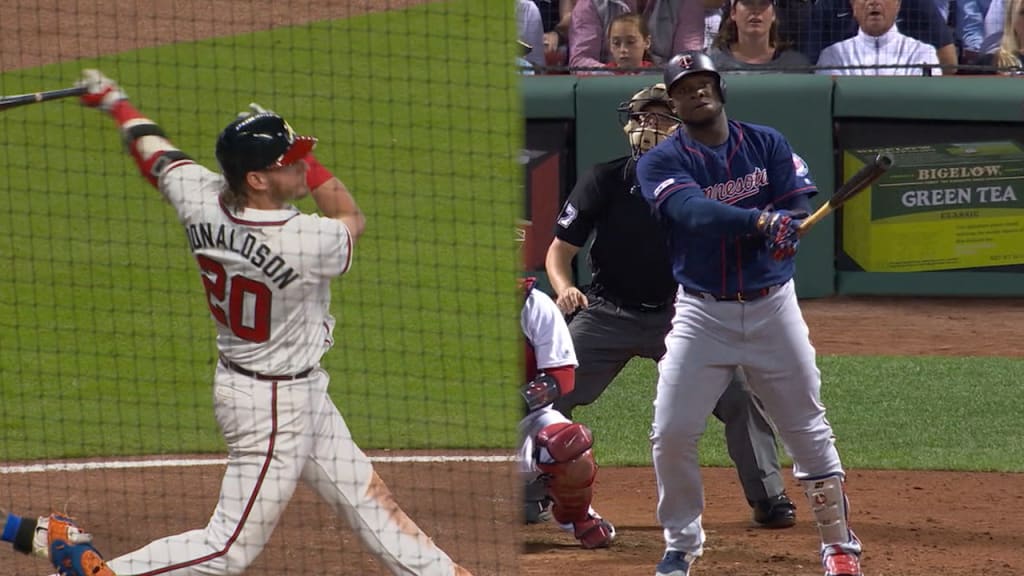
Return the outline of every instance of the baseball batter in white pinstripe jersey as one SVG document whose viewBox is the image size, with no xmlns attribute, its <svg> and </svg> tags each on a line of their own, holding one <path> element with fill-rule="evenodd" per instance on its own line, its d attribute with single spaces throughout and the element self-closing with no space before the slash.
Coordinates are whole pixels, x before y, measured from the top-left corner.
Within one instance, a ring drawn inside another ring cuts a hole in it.
<svg viewBox="0 0 1024 576">
<path fill-rule="evenodd" d="M 218 362 L 214 388 L 215 415 L 228 447 L 228 462 L 217 506 L 207 527 L 167 537 L 107 563 L 119 575 L 211 576 L 241 574 L 261 552 L 300 480 L 306 483 L 352 526 L 354 532 L 381 565 L 394 575 L 465 576 L 470 573 L 455 563 L 401 510 L 365 455 L 354 442 L 346 424 L 327 393 L 329 377 L 318 362 L 331 345 L 334 320 L 329 313 L 330 281 L 349 270 L 354 243 L 364 228 L 364 218 L 347 188 L 310 154 L 317 139 L 296 134 L 281 117 L 258 107 L 229 124 L 218 137 L 216 153 L 223 175 L 196 164 L 168 140 L 159 126 L 136 110 L 113 81 L 94 70 L 86 70 L 80 83 L 88 88 L 82 104 L 107 111 L 119 125 L 121 135 L 144 176 L 173 204 L 199 267 L 209 309 L 217 327 Z M 324 216 L 300 213 L 290 202 L 310 193 Z"/>
</svg>

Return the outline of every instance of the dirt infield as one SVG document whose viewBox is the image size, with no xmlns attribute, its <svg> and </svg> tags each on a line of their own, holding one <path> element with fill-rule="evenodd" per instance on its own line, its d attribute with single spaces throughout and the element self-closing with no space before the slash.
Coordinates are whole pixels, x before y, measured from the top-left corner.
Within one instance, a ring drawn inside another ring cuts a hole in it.
<svg viewBox="0 0 1024 576">
<path fill-rule="evenodd" d="M 870 576 L 931 576 L 937 574 L 1009 576 L 1024 575 L 1024 557 L 1019 538 L 1024 526 L 1024 495 L 1020 490 L 1024 475 L 1016 474 L 850 470 L 848 485 L 855 529 L 865 544 L 864 570 Z M 824 354 L 1022 356 L 1018 333 L 1024 322 L 1024 308 L 1020 300 L 985 300 L 898 298 L 831 298 L 805 301 L 802 306 L 817 350 Z M 618 527 L 618 541 L 613 548 L 597 551 L 580 551 L 572 537 L 549 525 L 525 527 L 520 574 L 541 576 L 568 570 L 575 574 L 650 576 L 663 551 L 662 534 L 655 517 L 656 494 L 652 468 L 604 469 L 599 473 L 595 506 Z M 800 523 L 793 529 L 772 532 L 754 527 L 734 469 L 728 468 L 704 469 L 707 550 L 692 572 L 700 576 L 809 576 L 822 574 L 816 557 L 816 535 L 803 498 L 797 499 Z M 787 473 L 788 491 L 795 496 L 802 494 L 799 487 Z"/>
<path fill-rule="evenodd" d="M 13 6 L 6 6 L 0 22 L 0 72 L 80 58 L 88 58 L 146 47 L 302 24 L 321 20 L 346 18 L 366 13 L 400 9 L 433 0 L 323 0 L 319 1 L 231 0 L 177 0 L 173 2 L 139 2 L 135 0 L 77 0 L 71 4 L 58 0 L 36 0 L 32 2 L 16 1 Z"/>
<path fill-rule="evenodd" d="M 81 520 L 96 537 L 96 543 L 107 558 L 130 552 L 158 538 L 205 526 L 215 506 L 224 467 L 220 464 L 188 467 L 15 474 L 0 475 L 0 505 L 23 513 L 65 509 Z M 375 466 L 405 510 L 448 554 L 478 575 L 515 574 L 518 550 L 515 540 L 519 507 L 514 507 L 514 469 L 511 463 L 461 462 L 379 463 Z M 245 574 L 258 576 L 309 575 L 386 575 L 374 562 L 349 529 L 314 493 L 301 484 L 262 554 Z M 50 574 L 46 562 L 0 551 L 6 566 L 0 573 L 23 576 Z"/>
</svg>

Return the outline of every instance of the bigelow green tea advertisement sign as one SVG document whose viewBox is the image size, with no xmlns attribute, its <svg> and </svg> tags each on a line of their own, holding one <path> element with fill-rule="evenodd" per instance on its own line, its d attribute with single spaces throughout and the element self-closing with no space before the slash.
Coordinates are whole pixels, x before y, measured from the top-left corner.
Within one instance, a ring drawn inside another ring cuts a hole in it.
<svg viewBox="0 0 1024 576">
<path fill-rule="evenodd" d="M 990 267 L 1024 263 L 1024 148 L 1012 141 L 941 144 L 886 148 L 894 157 L 895 165 L 873 187 L 852 199 L 843 207 L 842 248 L 859 267 L 869 272 L 924 271 Z M 843 151 L 843 178 L 847 178 L 872 159 L 882 148 L 864 148 Z"/>
</svg>

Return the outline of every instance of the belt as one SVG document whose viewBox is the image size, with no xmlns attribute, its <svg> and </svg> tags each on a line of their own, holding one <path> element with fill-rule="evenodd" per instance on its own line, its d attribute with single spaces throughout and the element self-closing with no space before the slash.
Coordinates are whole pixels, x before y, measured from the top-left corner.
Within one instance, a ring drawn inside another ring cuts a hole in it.
<svg viewBox="0 0 1024 576">
<path fill-rule="evenodd" d="M 654 304 L 648 303 L 624 301 L 608 294 L 598 293 L 597 296 L 622 309 L 629 309 L 644 312 L 657 312 L 667 308 L 671 301 L 666 301 Z"/>
<path fill-rule="evenodd" d="M 219 360 L 228 369 L 242 375 L 259 380 L 268 381 L 288 381 L 299 380 L 307 377 L 314 370 L 314 366 L 293 375 L 269 375 L 256 372 L 247 369 L 227 359 L 223 356 L 219 356 Z"/>
<path fill-rule="evenodd" d="M 751 302 L 767 296 L 783 285 L 779 284 L 755 290 L 719 295 L 689 288 L 684 286 L 683 291 L 688 294 L 706 299 L 714 299 L 715 301 L 746 302 Z"/>
</svg>

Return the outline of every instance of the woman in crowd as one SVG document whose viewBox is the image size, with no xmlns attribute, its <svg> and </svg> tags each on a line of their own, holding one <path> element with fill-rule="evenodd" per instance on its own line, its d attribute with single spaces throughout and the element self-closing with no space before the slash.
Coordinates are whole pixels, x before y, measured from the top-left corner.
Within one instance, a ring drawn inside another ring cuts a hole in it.
<svg viewBox="0 0 1024 576">
<path fill-rule="evenodd" d="M 779 23 L 775 11 L 774 0 L 732 0 L 731 8 L 723 21 L 714 45 L 709 54 L 718 70 L 732 73 L 810 72 L 810 63 L 804 55 L 781 45 L 778 34 Z"/>
<path fill-rule="evenodd" d="M 1003 33 L 999 49 L 995 53 L 986 55 L 981 64 L 996 66 L 996 73 L 1004 75 L 1024 75 L 1024 68 L 1021 63 L 1024 59 L 1024 0 L 1007 0 L 1005 4 L 1005 16 L 1003 26 Z"/>
</svg>

